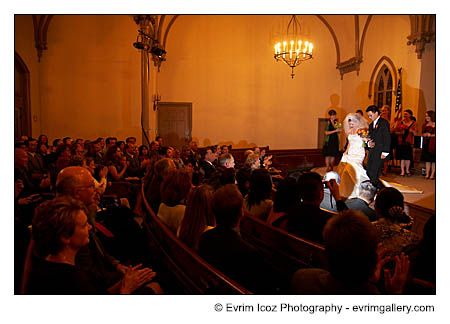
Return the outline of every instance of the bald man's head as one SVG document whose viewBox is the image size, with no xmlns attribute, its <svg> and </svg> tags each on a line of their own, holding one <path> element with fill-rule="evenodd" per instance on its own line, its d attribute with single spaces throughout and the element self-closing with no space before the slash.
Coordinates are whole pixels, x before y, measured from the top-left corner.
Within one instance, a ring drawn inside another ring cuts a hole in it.
<svg viewBox="0 0 450 324">
<path fill-rule="evenodd" d="M 72 166 L 63 169 L 59 173 L 57 177 L 56 186 L 56 191 L 58 195 L 63 195 L 70 196 L 74 198 L 79 199 L 87 205 L 94 203 L 95 189 L 95 185 L 94 180 L 90 173 L 86 168 L 76 166 Z"/>
</svg>

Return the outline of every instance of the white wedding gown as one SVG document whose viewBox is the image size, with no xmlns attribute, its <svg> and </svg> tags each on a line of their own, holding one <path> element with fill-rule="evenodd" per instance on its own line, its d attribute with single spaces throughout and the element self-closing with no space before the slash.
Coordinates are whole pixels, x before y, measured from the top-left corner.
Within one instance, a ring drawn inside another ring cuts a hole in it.
<svg viewBox="0 0 450 324">
<path fill-rule="evenodd" d="M 365 170 L 362 164 L 365 157 L 365 151 L 362 138 L 358 134 L 350 135 L 348 137 L 348 152 L 342 156 L 342 158 L 337 168 L 337 172 L 339 173 L 341 179 L 340 192 L 343 197 L 353 198 L 358 196 L 360 183 L 369 179 Z"/>
</svg>

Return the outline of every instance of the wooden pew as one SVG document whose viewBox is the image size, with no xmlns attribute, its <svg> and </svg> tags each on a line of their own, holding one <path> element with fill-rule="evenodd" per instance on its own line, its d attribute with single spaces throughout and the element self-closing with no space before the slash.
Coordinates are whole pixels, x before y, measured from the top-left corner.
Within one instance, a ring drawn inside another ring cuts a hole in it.
<svg viewBox="0 0 450 324">
<path fill-rule="evenodd" d="M 305 239 L 300 238 L 281 229 L 269 225 L 265 222 L 246 213 L 240 223 L 240 229 L 242 237 L 260 250 L 268 262 L 284 277 L 289 280 L 295 271 L 301 268 L 316 267 L 327 269 L 327 260 L 324 247 L 321 245 Z"/>
<path fill-rule="evenodd" d="M 249 242 L 259 249 L 263 254 L 267 262 L 275 266 L 277 271 L 284 276 L 291 276 L 297 270 L 301 268 L 314 267 L 328 269 L 327 258 L 324 246 L 298 237 L 283 230 L 269 225 L 265 222 L 246 213 L 242 219 L 240 225 L 241 235 Z M 410 277 L 405 287 L 405 294 L 419 294 L 421 295 L 436 294 L 436 288 L 435 284 L 416 278 Z M 328 212 L 332 215 L 336 215 L 338 213 Z"/>
<path fill-rule="evenodd" d="M 411 230 L 417 234 L 422 238 L 423 238 L 423 229 L 425 225 L 429 218 L 433 216 L 436 212 L 433 210 L 423 207 L 417 205 L 412 203 L 405 202 L 405 211 L 414 221 Z"/>
<path fill-rule="evenodd" d="M 197 255 L 194 251 L 187 246 L 155 215 L 147 201 L 142 190 L 143 201 L 145 206 L 146 212 L 143 223 L 145 227 L 150 240 L 159 254 L 162 265 L 171 272 L 182 286 L 185 293 L 190 294 L 251 294 L 251 292 L 223 274 Z"/>
</svg>

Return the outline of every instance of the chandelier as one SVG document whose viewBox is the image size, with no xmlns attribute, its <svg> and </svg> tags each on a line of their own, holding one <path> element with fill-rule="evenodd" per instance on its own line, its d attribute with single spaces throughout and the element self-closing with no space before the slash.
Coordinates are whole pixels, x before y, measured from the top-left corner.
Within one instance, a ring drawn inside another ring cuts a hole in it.
<svg viewBox="0 0 450 324">
<path fill-rule="evenodd" d="M 291 77 L 294 78 L 294 68 L 304 61 L 308 60 L 312 58 L 313 43 L 309 41 L 302 37 L 302 33 L 301 26 L 296 17 L 296 15 L 292 15 L 292 17 L 289 22 L 287 26 L 287 31 L 285 35 L 282 35 L 282 39 L 275 43 L 274 48 L 274 57 L 277 62 L 281 60 L 285 62 L 292 70 Z"/>
</svg>

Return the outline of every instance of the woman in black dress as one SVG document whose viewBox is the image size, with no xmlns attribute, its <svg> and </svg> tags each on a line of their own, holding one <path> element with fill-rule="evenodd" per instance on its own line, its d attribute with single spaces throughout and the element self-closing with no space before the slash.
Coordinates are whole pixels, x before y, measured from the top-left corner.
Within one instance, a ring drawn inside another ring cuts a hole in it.
<svg viewBox="0 0 450 324">
<path fill-rule="evenodd" d="M 414 137 L 417 133 L 417 126 L 416 122 L 412 118 L 413 114 L 411 110 L 408 109 L 404 111 L 403 116 L 404 118 L 401 122 L 396 128 L 395 132 L 398 136 L 397 159 L 401 161 L 401 176 L 405 176 L 405 171 L 407 176 L 411 176 L 410 169 L 411 162 L 413 159 L 413 151 L 412 147 L 414 142 Z"/>
<path fill-rule="evenodd" d="M 425 118 L 425 122 L 422 128 L 423 144 L 422 150 L 421 161 L 425 162 L 426 166 L 426 179 L 435 179 L 436 155 L 436 143 L 435 116 L 435 112 L 431 110 L 426 112 Z M 431 168 L 431 174 L 429 173 Z"/>
<path fill-rule="evenodd" d="M 327 125 L 325 129 L 325 138 L 324 142 L 323 151 L 325 158 L 326 170 L 327 172 L 333 170 L 334 162 L 335 158 L 339 155 L 339 142 L 338 133 L 341 131 L 342 127 L 337 127 L 337 119 L 335 110 L 330 110 L 328 113 L 330 117 Z"/>
</svg>

